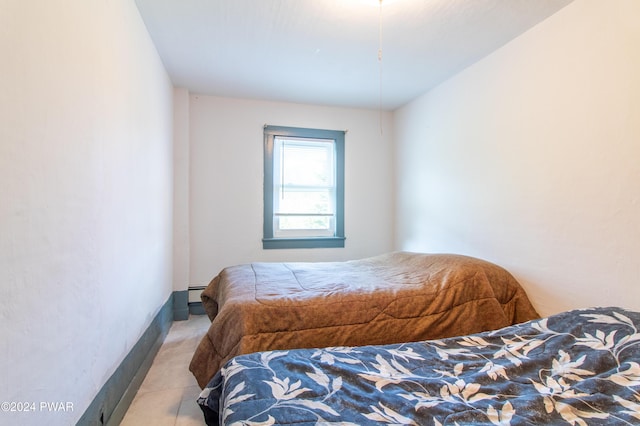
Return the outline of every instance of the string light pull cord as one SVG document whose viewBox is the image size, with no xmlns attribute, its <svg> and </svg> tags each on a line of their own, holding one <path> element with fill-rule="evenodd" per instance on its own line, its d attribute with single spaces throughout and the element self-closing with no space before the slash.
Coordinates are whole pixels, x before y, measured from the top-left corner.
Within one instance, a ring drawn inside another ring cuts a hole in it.
<svg viewBox="0 0 640 426">
<path fill-rule="evenodd" d="M 383 52 L 382 48 L 383 32 L 383 19 L 382 12 L 383 0 L 379 0 L 379 41 L 378 52 L 379 74 L 379 118 L 380 134 L 383 135 L 383 116 L 382 99 L 383 95 L 382 80 L 382 66 Z"/>
</svg>

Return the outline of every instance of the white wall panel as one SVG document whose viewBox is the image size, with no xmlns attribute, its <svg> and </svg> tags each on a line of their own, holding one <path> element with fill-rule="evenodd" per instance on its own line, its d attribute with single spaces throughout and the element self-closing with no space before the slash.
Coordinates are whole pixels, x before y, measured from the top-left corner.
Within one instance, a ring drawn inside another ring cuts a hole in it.
<svg viewBox="0 0 640 426">
<path fill-rule="evenodd" d="M 0 423 L 28 425 L 73 425 L 155 316 L 171 293 L 172 113 L 172 87 L 133 2 L 126 0 L 100 2 L 79 0 L 30 2 L 9 0 L 0 5 L 0 53 L 2 64 L 0 87 L 0 249 L 0 401 L 19 402 L 70 402 L 74 410 L 54 413 L 39 409 L 32 413 L 0 413 Z"/>
<path fill-rule="evenodd" d="M 640 32 L 636 17 L 640 15 L 640 3 L 633 0 L 610 2 L 577 0 L 510 43 L 398 111 L 395 116 L 398 180 L 397 231 L 399 248 L 431 252 L 457 252 L 485 258 L 509 268 L 524 285 L 541 314 L 549 314 L 571 308 L 598 305 L 620 305 L 640 310 L 640 263 L 636 257 L 640 250 Z"/>
<path fill-rule="evenodd" d="M 393 154 L 391 113 L 383 113 L 381 119 L 378 111 L 247 100 L 196 95 L 192 94 L 190 105 L 190 197 L 191 285 L 205 285 L 224 267 L 253 261 L 322 261 L 345 260 L 370 256 L 390 251 L 393 247 Z M 264 124 L 348 131 L 345 142 L 345 222 L 346 238 L 345 249 L 309 249 L 263 250 L 261 241 L 263 228 L 263 128 Z"/>
</svg>

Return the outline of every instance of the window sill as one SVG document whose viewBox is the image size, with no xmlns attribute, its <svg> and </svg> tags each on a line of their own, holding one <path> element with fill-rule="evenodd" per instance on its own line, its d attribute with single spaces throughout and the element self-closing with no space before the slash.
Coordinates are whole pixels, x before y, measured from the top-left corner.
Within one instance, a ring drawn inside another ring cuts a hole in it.
<svg viewBox="0 0 640 426">
<path fill-rule="evenodd" d="M 263 238 L 263 249 L 285 249 L 308 248 L 343 248 L 344 246 L 345 237 L 315 237 L 311 238 Z"/>
</svg>

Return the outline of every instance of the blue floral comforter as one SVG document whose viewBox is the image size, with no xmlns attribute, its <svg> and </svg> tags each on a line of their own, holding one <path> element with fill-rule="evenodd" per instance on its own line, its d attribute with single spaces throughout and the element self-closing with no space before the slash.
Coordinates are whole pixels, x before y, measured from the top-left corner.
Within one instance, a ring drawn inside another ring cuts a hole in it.
<svg viewBox="0 0 640 426">
<path fill-rule="evenodd" d="M 380 346 L 342 347 L 263 352 L 239 356 L 228 362 L 203 391 L 198 399 L 208 424 L 258 425 L 289 424 L 300 425 L 334 423 L 345 425 L 385 424 L 406 425 L 484 424 L 491 425 L 527 424 L 616 425 L 640 424 L 640 313 L 616 308 L 595 308 L 572 311 L 490 332 L 439 340 Z"/>
</svg>

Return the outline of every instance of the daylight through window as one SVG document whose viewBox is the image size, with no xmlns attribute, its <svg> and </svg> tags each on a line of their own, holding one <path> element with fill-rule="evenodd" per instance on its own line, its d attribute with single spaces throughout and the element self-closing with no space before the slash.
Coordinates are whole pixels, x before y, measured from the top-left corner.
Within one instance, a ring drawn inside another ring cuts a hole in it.
<svg viewBox="0 0 640 426">
<path fill-rule="evenodd" d="M 344 145 L 344 132 L 310 129 L 287 128 L 269 126 L 265 128 L 265 223 L 264 248 L 344 247 L 343 217 Z"/>
</svg>

